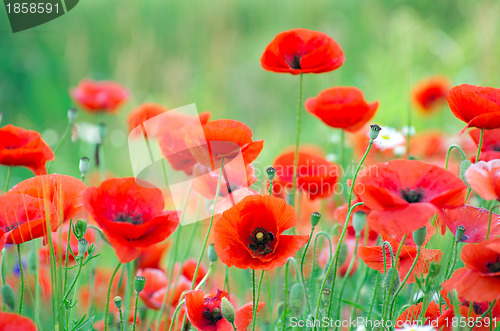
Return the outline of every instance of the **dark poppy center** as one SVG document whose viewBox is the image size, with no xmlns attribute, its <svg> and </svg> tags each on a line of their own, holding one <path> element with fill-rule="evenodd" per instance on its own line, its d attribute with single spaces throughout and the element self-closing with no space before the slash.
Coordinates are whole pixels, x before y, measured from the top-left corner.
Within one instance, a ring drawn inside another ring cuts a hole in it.
<svg viewBox="0 0 500 331">
<path fill-rule="evenodd" d="M 422 201 L 424 197 L 424 193 L 422 189 L 402 189 L 401 192 L 401 197 L 409 203 L 417 203 Z"/>
<path fill-rule="evenodd" d="M 202 313 L 203 317 L 208 321 L 209 321 L 210 325 L 216 325 L 218 321 L 220 321 L 223 317 L 221 312 L 219 308 L 215 308 L 211 310 L 207 307 L 205 307 Z"/>
<path fill-rule="evenodd" d="M 301 59 L 300 56 L 299 56 L 295 54 L 292 58 L 287 61 L 287 64 L 293 69 L 301 69 L 300 63 Z"/>
<path fill-rule="evenodd" d="M 500 261 L 498 261 L 498 257 L 495 262 L 488 262 L 486 265 L 488 269 L 489 272 L 492 273 L 500 272 Z"/>
<path fill-rule="evenodd" d="M 144 221 L 141 215 L 119 214 L 117 218 L 115 218 L 115 222 L 122 222 L 131 224 L 136 225 L 142 224 Z"/>
<path fill-rule="evenodd" d="M 253 252 L 254 255 L 259 256 L 264 256 L 269 254 L 273 252 L 272 242 L 274 241 L 275 237 L 273 233 L 268 231 L 262 227 L 257 227 L 251 232 L 249 240 L 250 242 L 248 245 L 249 249 Z"/>
<path fill-rule="evenodd" d="M 498 146 L 494 146 L 493 149 L 495 151 L 500 152 L 500 145 L 496 145 Z"/>
</svg>

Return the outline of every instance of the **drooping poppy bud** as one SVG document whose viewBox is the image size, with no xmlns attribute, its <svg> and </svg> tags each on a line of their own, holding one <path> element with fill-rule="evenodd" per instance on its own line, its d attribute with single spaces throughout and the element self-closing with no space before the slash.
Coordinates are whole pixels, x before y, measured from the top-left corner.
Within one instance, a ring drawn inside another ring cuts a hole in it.
<svg viewBox="0 0 500 331">
<path fill-rule="evenodd" d="M 387 273 L 384 280 L 384 287 L 387 293 L 390 289 L 391 291 L 390 295 L 393 296 L 400 283 L 400 281 L 399 274 L 397 269 L 393 267 L 391 267 L 387 272 Z M 392 284 L 392 289 L 391 286 L 391 282 Z"/>
<path fill-rule="evenodd" d="M 3 284 L 1 288 L 1 293 L 3 302 L 11 309 L 14 309 L 15 305 L 15 295 L 13 290 L 11 286 L 7 284 Z"/>
<path fill-rule="evenodd" d="M 208 250 L 207 254 L 211 263 L 215 263 L 218 259 L 217 253 L 215 251 L 214 244 L 210 244 L 208 248 Z"/>
<path fill-rule="evenodd" d="M 221 301 L 221 309 L 223 317 L 230 323 L 233 323 L 235 320 L 235 312 L 233 307 L 227 298 L 228 297 L 223 297 Z"/>
<path fill-rule="evenodd" d="M 289 303 L 290 309 L 293 315 L 296 316 L 300 316 L 303 310 L 305 305 L 304 290 L 304 286 L 300 283 L 295 283 L 292 287 L 290 291 L 290 296 Z"/>
</svg>

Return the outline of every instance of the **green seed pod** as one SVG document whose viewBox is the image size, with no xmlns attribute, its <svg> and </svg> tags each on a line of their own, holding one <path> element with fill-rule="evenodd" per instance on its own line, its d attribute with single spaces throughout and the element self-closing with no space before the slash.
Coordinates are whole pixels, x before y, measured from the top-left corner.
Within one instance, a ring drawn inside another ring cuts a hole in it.
<svg viewBox="0 0 500 331">
<path fill-rule="evenodd" d="M 116 296 L 113 301 L 114 301 L 115 305 L 118 309 L 121 309 L 122 305 L 122 298 L 120 296 Z"/>
<path fill-rule="evenodd" d="M 290 294 L 289 303 L 290 309 L 293 315 L 297 317 L 300 316 L 305 306 L 304 289 L 302 283 L 296 283 L 291 287 Z"/>
<path fill-rule="evenodd" d="M 76 107 L 70 107 L 67 114 L 69 123 L 71 124 L 76 120 L 78 112 Z"/>
<path fill-rule="evenodd" d="M 11 309 L 13 310 L 16 305 L 15 302 L 15 295 L 13 290 L 11 286 L 7 284 L 3 284 L 1 288 L 2 299 L 5 304 Z"/>
<path fill-rule="evenodd" d="M 356 232 L 356 234 L 359 234 L 363 229 L 365 225 L 366 221 L 366 213 L 362 212 L 363 211 L 359 211 L 354 213 L 352 219 L 352 223 L 353 227 Z"/>
<path fill-rule="evenodd" d="M 465 174 L 467 170 L 471 165 L 472 163 L 467 158 L 460 163 L 459 174 L 460 178 L 465 182 L 467 183 L 466 179 Z"/>
<path fill-rule="evenodd" d="M 210 244 L 208 247 L 207 252 L 208 257 L 211 263 L 215 263 L 218 259 L 218 257 L 214 247 L 214 244 Z"/>
<path fill-rule="evenodd" d="M 465 234 L 466 229 L 463 225 L 459 225 L 456 230 L 456 234 L 455 236 L 456 242 L 460 242 L 464 237 L 464 232 Z M 465 239 L 467 239 L 466 237 Z"/>
<path fill-rule="evenodd" d="M 86 252 L 89 245 L 87 240 L 86 239 L 82 239 L 78 241 L 78 256 L 79 258 L 83 258 L 84 257 Z"/>
<path fill-rule="evenodd" d="M 370 140 L 374 140 L 378 137 L 379 133 L 382 129 L 381 127 L 375 124 L 374 125 L 370 125 L 370 130 L 369 134 Z"/>
<path fill-rule="evenodd" d="M 274 167 L 271 167 L 267 168 L 266 172 L 269 179 L 271 182 L 275 177 L 276 169 Z"/>
<path fill-rule="evenodd" d="M 384 282 L 384 287 L 386 291 L 387 292 L 388 292 L 392 281 L 392 290 L 390 294 L 391 296 L 394 295 L 400 283 L 399 275 L 397 270 L 393 267 L 391 267 L 388 271 L 385 277 Z M 394 275 L 394 280 L 393 278 Z"/>
<path fill-rule="evenodd" d="M 425 225 L 424 227 L 421 228 L 414 231 L 413 234 L 413 239 L 416 245 L 419 247 L 423 245 L 425 241 L 427 232 L 426 229 Z"/>
<path fill-rule="evenodd" d="M 233 307 L 229 301 L 226 297 L 223 297 L 221 301 L 221 309 L 223 317 L 230 323 L 233 323 L 235 320 L 235 312 Z"/>
<path fill-rule="evenodd" d="M 139 293 L 144 289 L 146 281 L 145 277 L 141 276 L 136 276 L 134 279 L 134 289 Z"/>
<path fill-rule="evenodd" d="M 319 223 L 321 216 L 322 215 L 318 212 L 313 212 L 311 215 L 311 223 L 313 227 L 317 226 L 318 222 Z"/>
</svg>

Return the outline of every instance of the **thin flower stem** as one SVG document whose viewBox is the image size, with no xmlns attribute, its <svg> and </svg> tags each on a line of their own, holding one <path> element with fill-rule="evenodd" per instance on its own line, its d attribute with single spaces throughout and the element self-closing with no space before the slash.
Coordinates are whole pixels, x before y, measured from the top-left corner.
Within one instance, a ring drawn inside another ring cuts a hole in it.
<svg viewBox="0 0 500 331">
<path fill-rule="evenodd" d="M 458 145 L 453 144 L 448 148 L 446 156 L 445 167 L 446 171 L 448 168 L 449 161 L 450 155 L 452 150 L 455 149 L 461 154 L 463 160 L 467 159 L 467 158 L 464 152 L 460 146 Z"/>
<path fill-rule="evenodd" d="M 362 278 L 361 277 L 361 281 L 359 284 L 356 288 L 355 293 L 353 300 L 354 303 L 357 303 L 358 300 L 363 286 L 363 284 L 365 284 L 368 278 L 369 272 L 370 269 L 365 265 L 364 266 L 364 274 Z M 351 313 L 351 316 L 354 318 L 357 308 L 356 306 L 353 306 Z"/>
<path fill-rule="evenodd" d="M 116 274 L 122 265 L 122 264 L 123 263 L 119 262 L 114 271 L 111 277 L 110 282 L 108 288 L 107 296 L 105 313 L 104 322 L 104 330 L 107 331 L 108 325 L 109 302 L 110 300 L 111 290 L 113 281 Z M 121 319 L 123 320 L 122 316 Z"/>
<path fill-rule="evenodd" d="M 284 301 L 283 320 L 282 331 L 285 331 L 286 327 L 287 308 L 288 298 L 287 300 L 288 288 L 288 275 L 289 261 L 286 262 L 285 267 L 284 294 Z"/>
<path fill-rule="evenodd" d="M 489 214 L 489 215 L 487 231 L 486 238 L 484 239 L 488 240 L 490 235 L 491 228 L 491 224 L 492 220 L 493 209 L 495 206 L 495 204 L 494 203 L 490 209 Z"/>
<path fill-rule="evenodd" d="M 229 268 L 226 264 L 225 269 L 225 277 L 224 286 L 228 294 L 229 295 L 230 295 L 230 291 L 229 276 Z"/>
<path fill-rule="evenodd" d="M 134 313 L 133 327 L 133 331 L 137 330 L 136 329 L 137 314 L 138 308 L 137 310 L 138 305 L 139 293 L 138 291 L 136 294 L 135 302 Z"/>
<path fill-rule="evenodd" d="M 392 315 L 393 315 L 396 303 L 397 298 L 399 294 L 409 278 L 419 260 L 422 248 L 422 246 L 417 246 L 417 254 L 407 274 L 397 289 L 394 295 L 391 303 L 389 307 L 389 315 L 392 320 Z"/>
<path fill-rule="evenodd" d="M 453 272 L 454 266 L 455 266 L 458 253 L 458 242 L 454 239 L 452 244 L 451 255 L 449 260 L 447 266 L 445 274 L 445 279 L 448 279 L 449 277 Z"/>
<path fill-rule="evenodd" d="M 224 158 L 221 158 L 221 163 L 217 186 L 214 203 L 211 217 L 209 225 L 202 248 L 193 277 L 193 280 L 191 286 L 192 291 L 195 286 L 196 280 L 200 265 L 204 255 L 213 224 L 216 208 L 216 203 L 219 196 L 221 184 L 222 175 L 224 164 Z M 186 317 L 185 315 L 182 325 L 181 330 L 184 330 L 185 325 L 186 321 Z"/>
<path fill-rule="evenodd" d="M 175 323 L 175 319 L 180 309 L 185 302 L 185 299 L 182 299 L 177 306 L 172 316 L 170 325 L 168 331 L 170 331 L 172 330 Z M 180 330 L 184 330 L 184 326 L 183 328 Z M 185 319 L 184 320 L 185 322 Z"/>
<path fill-rule="evenodd" d="M 301 115 L 302 109 L 302 105 L 303 83 L 303 76 L 302 72 L 299 76 L 299 96 L 297 118 L 296 141 L 295 146 L 294 167 L 292 187 L 292 196 L 291 205 L 294 206 L 295 204 L 295 196 L 297 183 L 298 163 L 298 156 L 300 140 Z"/>
<path fill-rule="evenodd" d="M 389 307 L 389 303 L 391 296 L 392 289 L 394 285 L 396 274 L 397 273 L 393 272 L 389 286 L 386 290 L 387 294 L 387 300 L 384 300 L 383 310 L 383 314 L 382 315 L 384 319 L 385 321 L 386 319 L 386 315 L 388 312 Z M 395 257 L 394 262 L 391 266 L 391 268 L 397 268 L 396 264 L 398 263 L 400 254 L 402 249 L 403 245 L 407 238 L 407 234 L 405 234 L 402 239 L 399 246 Z"/>
<path fill-rule="evenodd" d="M 340 318 L 341 308 L 342 297 L 351 271 L 353 267 L 357 257 L 357 253 L 360 236 L 359 232 L 356 236 L 355 246 L 354 250 L 353 255 L 349 264 L 340 288 L 339 293 L 339 302 L 338 306 L 337 313 L 338 318 Z"/>
<path fill-rule="evenodd" d="M 64 142 L 67 138 L 71 131 L 72 125 L 72 124 L 69 120 L 65 130 L 65 131 L 61 137 L 53 151 L 54 157 L 56 156 L 59 149 Z M 51 168 L 54 161 L 52 161 L 48 164 L 47 169 L 47 173 L 50 173 Z"/>
<path fill-rule="evenodd" d="M 233 330 L 236 331 L 237 331 L 234 321 L 232 323 Z"/>
<path fill-rule="evenodd" d="M 498 300 L 495 300 L 489 305 L 489 309 L 483 313 L 480 317 L 480 319 L 484 318 L 486 315 L 491 314 L 492 310 L 494 307 L 497 301 Z M 474 322 L 473 326 L 468 330 L 471 331 L 472 331 L 476 325 L 478 321 L 478 319 L 475 319 Z M 491 329 L 494 322 L 494 320 L 493 322 L 490 316 L 490 329 Z M 470 317 L 470 314 L 469 315 Z"/>
<path fill-rule="evenodd" d="M 377 272 L 376 280 L 375 282 L 372 299 L 371 302 L 367 317 L 367 321 L 371 320 L 370 319 L 374 304 L 374 303 L 376 300 L 376 296 L 379 285 L 378 286 L 380 274 L 381 273 Z"/>
<path fill-rule="evenodd" d="M 311 309 L 308 296 L 307 291 L 303 269 L 304 269 L 304 263 L 306 254 L 315 228 L 316 227 L 312 226 L 309 237 L 303 252 L 301 260 L 300 269 L 301 281 L 304 287 L 304 292 L 307 305 L 308 313 L 310 313 Z"/>
<path fill-rule="evenodd" d="M 208 270 L 206 274 L 203 279 L 199 282 L 195 289 L 195 290 L 199 290 L 202 287 L 209 277 L 211 273 L 215 268 L 215 264 L 211 262 Z"/>
<path fill-rule="evenodd" d="M 318 293 L 318 299 L 315 316 L 315 320 L 319 320 L 319 311 L 321 303 L 321 294 L 322 294 L 330 273 L 333 266 L 335 265 L 334 270 L 333 280 L 331 288 L 332 294 L 334 289 L 336 274 L 337 270 L 338 256 L 340 252 L 340 248 L 342 241 L 347 229 L 348 221 L 346 221 L 337 246 L 334 254 L 332 258 L 327 271 L 324 277 L 322 284 Z M 364 205 L 360 202 L 352 206 L 349 210 L 347 216 L 347 220 L 349 219 L 352 212 L 357 206 Z M 329 306 L 331 306 L 333 295 L 330 295 L 330 301 Z"/>
<path fill-rule="evenodd" d="M 79 285 L 79 281 L 80 277 L 79 276 L 83 267 L 83 263 L 84 261 L 83 257 L 81 257 L 79 263 L 79 268 L 77 276 L 75 280 L 76 281 L 75 288 L 73 295 L 73 299 L 71 302 L 71 308 L 69 312 L 68 325 L 69 327 L 71 319 L 72 315 L 72 309 L 77 300 L 78 289 Z M 68 258 L 68 256 L 66 256 L 66 261 Z"/>
<path fill-rule="evenodd" d="M 5 191 L 6 193 L 9 189 L 10 185 L 10 181 L 12 170 L 12 166 L 9 166 L 7 170 L 6 184 L 5 189 Z"/>
<path fill-rule="evenodd" d="M 19 313 L 21 316 L 22 312 L 23 303 L 24 289 L 24 276 L 22 263 L 21 254 L 21 246 L 19 243 L 17 246 L 18 261 L 19 263 L 20 274 L 21 286 L 19 304 Z"/>
<path fill-rule="evenodd" d="M 65 289 L 67 284 L 68 266 L 69 255 L 70 245 L 70 238 L 72 227 L 72 219 L 70 219 L 69 224 L 69 228 L 67 240 L 66 255 L 65 265 L 64 278 L 63 285 L 63 289 Z"/>
<path fill-rule="evenodd" d="M 120 306 L 119 310 L 120 326 L 120 330 L 122 331 L 124 330 L 123 315 L 122 309 Z"/>
<path fill-rule="evenodd" d="M 169 273 L 169 277 L 173 278 L 172 277 L 174 272 L 175 264 L 177 258 L 179 242 L 180 242 L 180 235 L 182 227 L 179 225 L 175 235 L 174 243 L 174 247 L 172 253 L 170 264 Z M 164 297 L 160 308 L 156 325 L 156 331 L 158 331 L 163 313 L 167 302 L 170 298 L 170 292 L 171 286 L 167 286 L 167 291 Z M 191 191 L 192 186 L 189 186 L 183 206 L 183 211 L 181 215 L 180 223 L 181 225 L 183 223 L 185 212 Z"/>
<path fill-rule="evenodd" d="M 329 244 L 329 260 L 333 259 L 332 258 L 333 245 L 330 237 L 326 232 L 322 231 L 316 234 L 315 239 L 313 251 L 313 258 L 312 273 L 311 277 L 312 279 L 313 275 L 315 269 L 316 251 L 316 250 L 318 238 L 322 235 L 323 236 L 328 240 Z"/>
<path fill-rule="evenodd" d="M 340 147 L 340 166 L 341 166 L 343 170 L 345 166 L 345 132 L 343 129 L 339 129 L 340 131 L 340 139 L 339 143 Z"/>
<path fill-rule="evenodd" d="M 261 287 L 264 275 L 264 270 L 262 270 L 258 286 L 256 296 L 255 298 L 255 270 L 253 270 L 254 291 L 254 297 L 253 312 L 252 331 L 255 331 L 256 323 L 256 318 L 258 307 L 260 295 Z"/>
<path fill-rule="evenodd" d="M 83 267 L 83 263 L 80 263 L 79 266 L 77 273 L 75 276 L 75 277 L 69 288 L 66 292 L 62 299 L 60 307 L 61 309 L 63 305 L 64 305 L 64 303 L 67 299 L 71 293 L 71 292 L 76 285 L 79 279 L 80 274 Z"/>
</svg>

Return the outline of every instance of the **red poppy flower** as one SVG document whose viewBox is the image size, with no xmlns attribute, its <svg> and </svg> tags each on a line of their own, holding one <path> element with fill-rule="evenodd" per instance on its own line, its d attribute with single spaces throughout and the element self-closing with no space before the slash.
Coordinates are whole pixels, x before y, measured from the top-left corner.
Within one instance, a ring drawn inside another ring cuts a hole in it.
<svg viewBox="0 0 500 331">
<path fill-rule="evenodd" d="M 50 231 L 55 231 L 59 224 L 59 219 L 57 211 L 54 205 L 43 199 L 36 198 L 23 194 L 10 194 L 1 196 L 0 197 L 0 247 L 3 247 L 5 243 L 12 244 L 20 244 L 37 238 L 44 237 L 44 244 L 48 236 L 47 225 L 50 225 Z"/>
<path fill-rule="evenodd" d="M 441 258 L 443 254 L 439 249 L 428 249 L 422 248 L 420 257 L 407 281 L 407 285 L 415 282 L 415 277 L 429 272 L 429 267 L 431 262 L 438 262 Z M 403 244 L 398 261 L 395 261 L 401 282 L 405 278 L 416 258 L 417 254 L 417 247 L 411 238 L 409 239 Z M 382 246 L 364 246 L 359 248 L 359 255 L 366 265 L 371 268 L 383 273 L 385 269 Z M 393 255 L 396 256 L 400 242 L 388 237 L 383 236 L 384 241 L 388 241 L 392 247 Z M 391 256 L 388 246 L 385 249 L 386 254 L 387 270 L 392 267 Z M 433 233 L 433 232 L 428 231 L 426 242 L 424 244 L 428 242 Z"/>
<path fill-rule="evenodd" d="M 401 236 L 412 232 L 426 225 L 431 217 L 438 211 L 442 220 L 446 218 L 442 210 L 446 208 L 455 208 L 463 205 L 467 187 L 458 177 L 442 168 L 434 165 L 414 160 L 394 160 L 387 163 L 371 166 L 360 172 L 353 189 L 360 201 L 364 202 L 365 206 L 372 210 L 367 217 L 370 228 L 382 234 Z"/>
<path fill-rule="evenodd" d="M 453 87 L 449 92 L 447 99 L 448 103 L 453 114 L 459 119 L 467 123 L 466 127 L 461 131 L 464 132 L 468 127 L 473 127 L 481 129 L 493 129 L 500 128 L 500 89 L 489 87 L 483 87 L 465 84 Z"/>
<path fill-rule="evenodd" d="M 81 200 L 81 195 L 86 186 L 81 180 L 70 176 L 57 174 L 36 176 L 23 181 L 18 184 L 9 190 L 6 194 L 25 194 L 36 198 L 40 198 L 48 200 L 55 206 L 59 213 L 60 218 L 63 223 L 79 215 L 83 210 L 83 204 Z"/>
<path fill-rule="evenodd" d="M 188 175 L 192 174 L 193 167 L 197 162 L 194 158 L 185 142 L 185 137 L 192 132 L 197 130 L 201 126 L 207 124 L 211 114 L 208 112 L 203 112 L 197 117 L 191 116 L 173 111 L 168 111 L 159 116 L 154 122 L 145 124 L 145 128 L 147 132 L 151 132 L 157 136 L 160 148 L 163 154 L 173 169 L 177 171 L 183 171 Z"/>
<path fill-rule="evenodd" d="M 145 103 L 140 106 L 132 111 L 128 116 L 129 133 L 130 132 L 137 127 L 148 120 L 169 110 L 168 109 L 160 105 L 152 103 Z"/>
<path fill-rule="evenodd" d="M 412 325 L 416 324 L 419 320 L 420 315 L 422 310 L 423 302 L 418 302 L 420 303 L 412 305 L 405 309 L 397 319 L 395 323 L 396 326 L 408 325 Z M 435 322 L 441 314 L 439 307 L 434 301 L 430 302 L 424 315 L 424 325 L 428 325 Z M 443 305 L 443 309 L 447 307 Z M 451 325 L 451 319 L 450 322 Z"/>
<path fill-rule="evenodd" d="M 313 97 L 306 100 L 305 105 L 306 110 L 323 121 L 326 124 L 332 127 L 344 129 L 351 132 L 359 131 L 374 115 L 379 105 L 378 101 L 368 104 L 364 98 L 362 91 L 355 87 L 342 87 L 334 87 L 326 89 L 320 92 L 317 97 Z"/>
<path fill-rule="evenodd" d="M 234 330 L 232 324 L 227 321 L 223 316 L 221 312 L 221 301 L 223 297 L 229 298 L 227 292 L 219 290 L 213 295 L 207 295 L 201 290 L 195 290 L 193 291 L 189 291 L 186 296 L 187 317 L 195 329 L 201 331 L 230 331 Z M 242 331 L 246 330 L 252 321 L 253 313 L 252 303 L 247 303 L 239 309 L 235 311 L 235 319 L 234 323 L 237 331 Z M 258 303 L 257 312 L 264 307 L 264 303 Z"/>
<path fill-rule="evenodd" d="M 37 132 L 10 125 L 7 125 L 0 129 L 0 164 L 10 166 L 23 166 L 29 168 L 36 175 L 46 174 L 45 164 L 48 161 L 54 160 L 54 154 L 50 148 L 41 137 L 41 135 Z"/>
<path fill-rule="evenodd" d="M 5 312 L 0 312 L 0 330 L 5 331 L 16 331 L 20 330 L 27 331 L 35 331 L 37 330 L 36 326 L 31 319 L 22 316 L 18 314 Z"/>
<path fill-rule="evenodd" d="M 340 174 L 340 167 L 336 164 L 328 161 L 318 154 L 318 153 L 308 149 L 301 149 L 298 154 L 297 177 L 297 188 L 307 194 L 309 199 L 324 198 L 330 196 L 334 193 L 336 184 Z M 275 177 L 273 181 L 273 194 L 281 197 L 285 197 L 287 189 L 292 189 L 294 167 L 295 153 L 291 151 L 282 154 L 273 161 L 273 166 L 276 170 Z"/>
<path fill-rule="evenodd" d="M 116 113 L 118 110 L 128 98 L 129 92 L 123 86 L 111 81 L 95 81 L 88 79 L 83 79 L 77 87 L 71 90 L 71 95 L 75 101 L 77 103 L 85 110 L 91 113 L 105 112 L 112 113 Z"/>
<path fill-rule="evenodd" d="M 482 324 L 477 322 L 477 326 L 473 328 L 473 331 L 486 331 L 490 330 L 490 324 L 494 330 L 497 326 L 497 320 L 500 315 L 500 302 L 497 302 L 493 307 L 491 311 L 492 315 L 492 320 L 488 314 L 481 320 L 481 316 L 489 309 L 489 302 L 470 302 L 459 297 L 458 299 L 459 303 L 458 309 L 462 318 L 467 318 L 478 322 L 482 320 Z M 441 291 L 441 295 L 444 299 L 448 308 L 443 310 L 442 314 L 438 318 L 435 327 L 436 328 L 443 331 L 452 331 L 453 329 L 452 321 L 455 316 L 455 311 L 450 299 L 448 297 L 446 291 Z"/>
<path fill-rule="evenodd" d="M 277 35 L 266 48 L 261 58 L 261 65 L 263 69 L 274 72 L 295 74 L 306 73 L 320 73 L 332 71 L 338 68 L 343 64 L 345 57 L 341 48 L 333 38 L 324 33 L 305 29 L 293 29 L 291 30 L 282 32 Z"/>
<path fill-rule="evenodd" d="M 479 160 L 484 161 L 490 161 L 496 159 L 500 159 L 500 127 L 499 129 L 485 130 L 483 136 L 480 158 Z M 474 141 L 477 147 L 479 145 L 480 135 L 480 129 L 473 129 L 469 131 L 469 134 Z M 475 161 L 475 158 L 472 160 Z"/>
<path fill-rule="evenodd" d="M 215 224 L 214 231 L 214 237 L 215 249 L 220 260 L 229 267 L 233 265 L 242 269 L 250 268 L 268 270 L 281 266 L 301 248 L 308 241 L 308 236 L 300 235 L 283 235 L 284 231 L 296 225 L 298 218 L 296 211 L 282 199 L 270 196 L 252 195 L 245 198 L 222 214 Z"/>
<path fill-rule="evenodd" d="M 442 285 L 444 290 L 449 291 L 455 289 L 459 296 L 469 301 L 480 302 L 490 302 L 500 298 L 500 239 L 494 239 L 475 244 L 468 244 L 463 247 L 461 254 L 461 258 L 464 263 L 464 267 L 457 269 L 449 280 L 445 281 Z"/>
<path fill-rule="evenodd" d="M 450 83 L 449 79 L 443 76 L 432 76 L 434 77 L 429 77 L 417 83 L 411 91 L 411 97 L 414 105 L 420 112 L 428 114 L 439 109 L 446 101 L 446 97 L 450 88 Z"/>
<path fill-rule="evenodd" d="M 486 237 L 488 230 L 488 225 L 490 217 L 490 211 L 484 208 L 479 208 L 468 205 L 463 206 L 458 208 L 445 210 L 446 220 L 442 225 L 443 235 L 447 226 L 453 234 L 456 234 L 457 227 L 462 226 L 466 229 L 461 241 L 468 243 L 476 243 L 481 242 L 486 239 Z M 493 213 L 491 215 L 491 226 L 489 234 L 489 238 L 495 238 L 500 235 L 500 215 Z"/>
<path fill-rule="evenodd" d="M 141 251 L 167 238 L 176 228 L 179 223 L 176 211 L 164 211 L 164 200 L 161 191 L 157 188 L 149 188 L 137 184 L 135 178 L 116 178 L 103 181 L 99 187 L 89 187 L 83 193 L 83 203 L 91 218 L 97 222 L 122 263 L 127 263 L 139 256 Z"/>
<path fill-rule="evenodd" d="M 480 161 L 476 164 L 472 164 L 467 170 L 465 174 L 466 179 L 470 186 L 485 200 L 493 200 L 498 199 L 500 202 L 500 160 L 493 160 L 488 162 Z"/>
<path fill-rule="evenodd" d="M 195 130 L 186 136 L 185 141 L 196 161 L 203 165 L 212 169 L 220 168 L 221 159 L 224 158 L 226 164 L 236 157 L 241 153 L 245 165 L 254 161 L 260 153 L 263 147 L 263 140 L 253 141 L 252 138 L 253 133 L 250 128 L 243 123 L 235 120 L 227 120 L 218 120 L 210 122 L 203 126 L 203 130 Z"/>
<path fill-rule="evenodd" d="M 245 166 L 236 162 L 229 162 L 224 167 L 222 175 L 219 195 L 223 197 L 226 196 L 240 188 L 248 188 L 257 181 L 257 179 L 254 174 L 254 167 L 250 164 Z M 193 177 L 192 185 L 194 189 L 208 199 L 214 200 L 217 190 L 218 182 L 220 174 L 220 169 L 210 170 L 212 169 L 197 163 L 193 168 Z"/>
<path fill-rule="evenodd" d="M 189 259 L 185 261 L 181 271 L 182 275 L 188 279 L 188 280 L 192 281 L 196 270 L 197 262 L 199 262 L 193 259 Z M 206 267 L 204 265 L 200 264 L 198 272 L 196 279 L 196 283 L 200 282 L 205 276 L 206 275 L 208 271 Z"/>
</svg>

